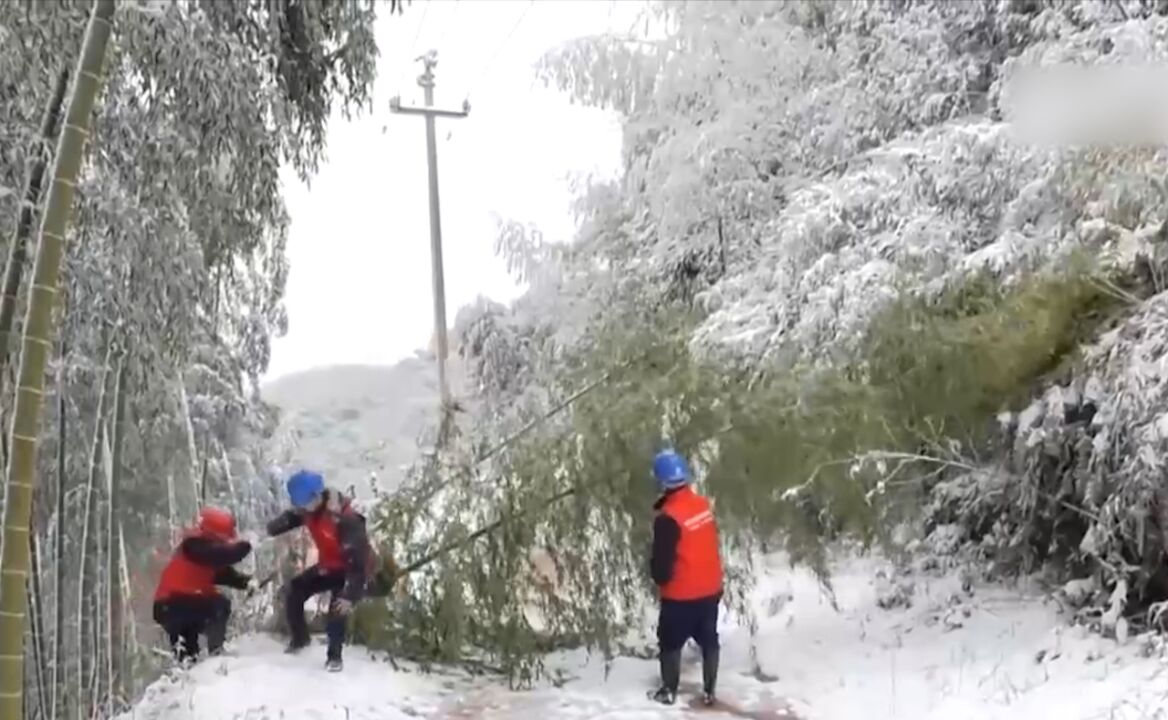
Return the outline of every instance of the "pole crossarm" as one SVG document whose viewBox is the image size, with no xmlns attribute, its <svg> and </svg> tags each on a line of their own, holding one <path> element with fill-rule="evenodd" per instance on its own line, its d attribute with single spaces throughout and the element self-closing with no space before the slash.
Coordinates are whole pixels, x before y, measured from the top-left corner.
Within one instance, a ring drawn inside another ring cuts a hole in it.
<svg viewBox="0 0 1168 720">
<path fill-rule="evenodd" d="M 405 106 L 401 105 L 400 98 L 395 96 L 390 101 L 390 111 L 397 114 L 427 116 L 458 119 L 464 118 L 469 115 L 469 105 L 464 104 L 464 110 L 446 110 L 437 108 L 417 107 Z"/>
</svg>

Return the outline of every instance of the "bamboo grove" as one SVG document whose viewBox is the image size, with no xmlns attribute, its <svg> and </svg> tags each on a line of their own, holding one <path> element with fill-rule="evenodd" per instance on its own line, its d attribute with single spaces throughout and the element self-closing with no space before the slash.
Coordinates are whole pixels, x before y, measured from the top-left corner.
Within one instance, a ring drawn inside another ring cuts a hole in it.
<svg viewBox="0 0 1168 720">
<path fill-rule="evenodd" d="M 368 105 L 376 68 L 373 2 L 300 3 L 287 0 L 144 2 L 133 0 L 64 0 L 44 3 L 0 3 L 0 257 L 5 258 L 0 309 L 0 460 L 5 468 L 0 596 L 0 720 L 109 717 L 122 709 L 161 666 L 151 652 L 150 593 L 160 557 L 176 530 L 206 501 L 230 502 L 250 525 L 276 501 L 257 450 L 275 426 L 275 414 L 255 392 L 274 338 L 283 331 L 288 217 L 280 194 L 279 169 L 289 165 L 304 179 L 314 173 L 324 150 L 325 127 L 334 111 L 356 112 Z"/>
</svg>

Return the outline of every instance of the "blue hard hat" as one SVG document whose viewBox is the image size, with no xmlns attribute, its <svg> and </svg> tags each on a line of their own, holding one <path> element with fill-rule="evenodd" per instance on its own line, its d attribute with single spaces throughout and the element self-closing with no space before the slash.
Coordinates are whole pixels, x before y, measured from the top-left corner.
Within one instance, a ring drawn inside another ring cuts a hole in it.
<svg viewBox="0 0 1168 720">
<path fill-rule="evenodd" d="M 300 470 L 287 479 L 286 487 L 291 503 L 297 507 L 303 507 L 309 504 L 313 499 L 324 491 L 324 481 L 322 475 L 308 470 Z"/>
<path fill-rule="evenodd" d="M 682 456 L 672 449 L 666 449 L 656 455 L 653 462 L 653 473 L 659 487 L 663 490 L 679 487 L 688 483 L 690 479 L 690 472 L 687 462 Z"/>
</svg>

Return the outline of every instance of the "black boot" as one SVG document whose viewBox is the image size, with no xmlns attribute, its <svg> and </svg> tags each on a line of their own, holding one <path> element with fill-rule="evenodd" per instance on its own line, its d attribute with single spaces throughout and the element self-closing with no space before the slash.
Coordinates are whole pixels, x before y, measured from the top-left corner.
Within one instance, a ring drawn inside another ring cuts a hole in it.
<svg viewBox="0 0 1168 720">
<path fill-rule="evenodd" d="M 681 662 L 681 649 L 674 651 L 661 653 L 659 658 L 661 679 L 661 684 L 658 690 L 650 695 L 651 699 L 663 704 L 672 705 L 676 700 L 677 693 L 680 680 Z"/>
<path fill-rule="evenodd" d="M 326 667 L 331 671 L 339 671 L 342 666 L 342 653 L 347 619 L 343 616 L 329 616 L 326 626 L 326 631 L 328 642 Z"/>
<path fill-rule="evenodd" d="M 208 624 L 205 630 L 207 645 L 208 655 L 213 656 L 221 655 L 223 650 L 227 633 L 227 618 L 216 618 Z"/>
<path fill-rule="evenodd" d="M 716 700 L 716 687 L 720 655 L 720 648 L 716 646 L 711 648 L 703 648 L 702 660 L 703 682 L 703 694 L 702 701 L 707 706 L 712 706 Z"/>
<path fill-rule="evenodd" d="M 175 658 L 180 666 L 188 667 L 193 664 L 197 660 L 200 650 L 198 633 L 187 629 L 182 632 L 170 635 Z"/>
<path fill-rule="evenodd" d="M 286 653 L 294 654 L 310 644 L 310 636 L 305 616 L 304 605 L 307 599 L 297 591 L 297 587 L 293 581 L 284 592 L 285 606 L 285 617 L 291 638 L 289 644 L 285 649 Z"/>
</svg>

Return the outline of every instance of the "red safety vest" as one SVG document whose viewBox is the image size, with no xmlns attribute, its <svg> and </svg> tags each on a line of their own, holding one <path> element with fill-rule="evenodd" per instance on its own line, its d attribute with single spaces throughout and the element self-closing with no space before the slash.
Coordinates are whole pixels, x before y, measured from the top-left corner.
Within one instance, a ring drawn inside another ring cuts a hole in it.
<svg viewBox="0 0 1168 720">
<path fill-rule="evenodd" d="M 317 548 L 317 565 L 324 571 L 341 571 L 347 569 L 343 551 L 338 534 L 338 520 L 342 517 L 351 517 L 357 515 L 348 498 L 341 497 L 339 510 L 332 510 L 326 505 L 316 512 L 306 515 L 303 522 Z M 366 574 L 368 579 L 376 565 L 376 557 L 371 547 L 366 547 Z"/>
<path fill-rule="evenodd" d="M 219 596 L 214 580 L 219 568 L 198 564 L 189 559 L 182 550 L 181 543 L 161 573 L 154 597 L 155 602 L 167 600 L 175 596 Z M 189 537 L 208 537 L 197 530 L 187 530 L 183 536 L 184 540 Z"/>
<path fill-rule="evenodd" d="M 304 526 L 308 531 L 315 545 L 318 556 L 318 565 L 324 570 L 342 570 L 345 566 L 341 545 L 338 537 L 337 518 L 350 511 L 346 502 L 339 512 L 334 513 L 326 509 L 306 515 L 304 519 Z"/>
<path fill-rule="evenodd" d="M 687 486 L 672 493 L 667 497 L 659 510 L 676 522 L 680 530 L 673 572 L 670 581 L 660 587 L 661 598 L 671 600 L 693 600 L 715 596 L 723 590 L 723 570 L 720 556 L 717 526 L 709 501 Z"/>
</svg>

